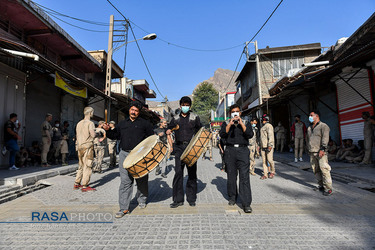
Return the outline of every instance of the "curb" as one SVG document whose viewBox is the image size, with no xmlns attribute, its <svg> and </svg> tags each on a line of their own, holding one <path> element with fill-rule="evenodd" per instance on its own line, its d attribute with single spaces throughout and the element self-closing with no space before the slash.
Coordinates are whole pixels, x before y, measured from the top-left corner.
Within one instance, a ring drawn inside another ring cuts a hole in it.
<svg viewBox="0 0 375 250">
<path fill-rule="evenodd" d="M 342 173 L 338 172 L 333 169 L 334 170 L 331 170 L 332 173 L 338 176 L 340 176 L 352 179 L 358 181 L 365 182 L 370 184 L 374 184 L 375 186 L 375 181 L 370 179 L 367 179 L 355 176 Z M 296 166 L 292 164 L 289 164 L 292 162 L 288 162 L 284 159 L 280 157 L 274 157 L 274 161 L 275 160 L 282 163 L 292 167 L 297 168 L 302 170 L 306 169 L 310 169 L 311 167 L 308 168 L 304 167 L 301 168 Z"/>
</svg>

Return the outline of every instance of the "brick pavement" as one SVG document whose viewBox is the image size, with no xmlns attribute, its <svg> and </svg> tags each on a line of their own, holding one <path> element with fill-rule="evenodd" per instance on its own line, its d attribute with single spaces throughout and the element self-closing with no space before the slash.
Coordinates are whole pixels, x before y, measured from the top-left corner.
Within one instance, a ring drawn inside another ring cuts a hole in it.
<svg viewBox="0 0 375 250">
<path fill-rule="evenodd" d="M 62 249 L 198 249 L 317 249 L 325 248 L 338 249 L 373 249 L 375 245 L 375 194 L 345 184 L 333 182 L 334 196 L 326 197 L 312 189 L 315 185 L 314 177 L 311 173 L 278 163 L 276 165 L 277 176 L 272 180 L 259 180 L 261 167 L 258 159 L 256 176 L 250 176 L 253 194 L 253 214 L 244 214 L 239 206 L 229 207 L 226 200 L 226 175 L 218 169 L 220 164 L 206 160 L 198 162 L 198 195 L 197 206 L 193 208 L 187 205 L 174 209 L 170 209 L 173 171 L 168 174 L 168 178 L 164 179 L 151 172 L 149 202 L 146 209 L 139 209 L 135 201 L 131 204 L 132 213 L 119 220 L 114 220 L 114 224 L 14 224 L 4 223 L 0 224 L 0 248 L 23 249 L 41 249 L 45 248 Z M 52 186 L 0 205 L 0 221 L 28 221 L 32 211 L 117 211 L 118 187 L 119 183 L 118 170 L 114 169 L 101 175 L 94 173 L 91 184 L 99 190 L 94 193 L 84 193 L 72 190 L 74 176 L 58 176 L 44 181 Z M 216 149 L 214 149 L 214 159 L 218 162 L 220 158 Z"/>
</svg>

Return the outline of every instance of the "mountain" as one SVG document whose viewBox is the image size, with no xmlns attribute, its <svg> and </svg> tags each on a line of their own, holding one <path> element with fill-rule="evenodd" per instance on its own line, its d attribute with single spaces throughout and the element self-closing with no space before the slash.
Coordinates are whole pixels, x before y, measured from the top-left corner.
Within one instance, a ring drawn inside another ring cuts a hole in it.
<svg viewBox="0 0 375 250">
<path fill-rule="evenodd" d="M 230 92 L 236 91 L 236 85 L 235 87 L 234 82 L 237 78 L 240 72 L 235 72 L 231 70 L 218 68 L 215 72 L 213 76 L 206 80 L 205 80 L 195 86 L 194 91 L 201 83 L 206 82 L 213 84 L 213 86 L 219 93 Z M 173 110 L 179 108 L 179 100 L 174 100 L 176 101 L 169 101 L 168 104 L 171 108 Z M 150 108 L 156 107 L 161 103 L 159 102 L 158 102 L 147 100 L 147 104 L 148 104 Z M 229 86 L 228 85 L 230 80 L 231 80 L 231 82 Z M 188 96 L 192 97 L 192 94 Z"/>
<path fill-rule="evenodd" d="M 204 81 L 214 84 L 213 85 L 213 86 L 219 93 L 230 92 L 236 91 L 236 87 L 234 83 L 234 82 L 237 78 L 239 74 L 239 72 L 235 72 L 231 70 L 218 68 L 220 69 L 215 70 L 214 76 Z M 200 83 L 194 88 L 196 89 L 201 83 Z M 231 81 L 230 85 L 229 81 Z"/>
</svg>

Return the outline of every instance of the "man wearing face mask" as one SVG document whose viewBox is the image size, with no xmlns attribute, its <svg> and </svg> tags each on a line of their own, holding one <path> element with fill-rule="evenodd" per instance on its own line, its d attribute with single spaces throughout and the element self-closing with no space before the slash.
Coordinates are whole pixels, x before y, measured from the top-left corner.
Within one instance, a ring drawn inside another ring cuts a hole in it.
<svg viewBox="0 0 375 250">
<path fill-rule="evenodd" d="M 249 146 L 249 139 L 253 137 L 254 133 L 252 128 L 249 123 L 241 119 L 240 105 L 235 104 L 230 107 L 231 119 L 223 123 L 221 127 L 220 134 L 221 138 L 225 139 L 226 147 L 224 157 L 227 173 L 227 189 L 229 200 L 228 205 L 232 206 L 236 204 L 237 194 L 237 172 L 239 176 L 239 194 L 243 207 L 245 213 L 252 213 L 252 208 L 250 207 L 252 200 L 249 172 L 250 160 L 248 144 Z"/>
<path fill-rule="evenodd" d="M 260 178 L 263 180 L 268 178 L 272 179 L 274 177 L 275 173 L 275 167 L 273 159 L 274 145 L 274 130 L 273 126 L 269 123 L 269 117 L 266 113 L 262 117 L 262 121 L 263 125 L 260 131 L 261 153 L 263 164 L 263 176 Z M 268 168 L 267 164 L 268 162 L 269 166 Z M 268 177 L 267 175 L 268 172 Z"/>
<path fill-rule="evenodd" d="M 189 96 L 185 96 L 180 99 L 181 113 L 175 115 L 172 119 L 168 127 L 166 134 L 171 135 L 171 129 L 178 127 L 178 128 L 175 132 L 175 173 L 173 181 L 173 203 L 169 204 L 171 208 L 176 208 L 183 205 L 184 201 L 184 195 L 183 180 L 185 163 L 181 162 L 180 158 L 193 136 L 202 126 L 199 117 L 190 110 L 192 102 Z M 197 163 L 196 163 L 190 167 L 187 167 L 188 177 L 186 185 L 186 198 L 190 206 L 196 206 L 197 190 Z"/>
<path fill-rule="evenodd" d="M 299 114 L 295 115 L 295 124 L 294 122 L 291 128 L 292 136 L 292 141 L 296 142 L 295 143 L 295 162 L 298 162 L 298 157 L 300 162 L 304 161 L 303 160 L 302 157 L 303 151 L 304 139 L 306 135 L 306 128 L 305 124 L 301 121 L 301 118 Z"/>
<path fill-rule="evenodd" d="M 327 151 L 329 139 L 329 134 L 330 130 L 327 124 L 320 121 L 320 114 L 317 110 L 310 113 L 309 120 L 311 124 L 307 130 L 307 143 L 310 156 L 310 163 L 316 178 L 319 186 L 316 190 L 322 191 L 325 196 L 328 196 L 332 194 L 332 180 L 330 172 L 332 167 L 328 164 Z"/>
<path fill-rule="evenodd" d="M 250 122 L 253 132 L 254 135 L 249 140 L 250 159 L 250 174 L 252 175 L 256 175 L 255 172 L 255 155 L 258 149 L 259 141 L 259 132 L 257 126 L 257 120 L 256 118 L 252 118 Z"/>
</svg>

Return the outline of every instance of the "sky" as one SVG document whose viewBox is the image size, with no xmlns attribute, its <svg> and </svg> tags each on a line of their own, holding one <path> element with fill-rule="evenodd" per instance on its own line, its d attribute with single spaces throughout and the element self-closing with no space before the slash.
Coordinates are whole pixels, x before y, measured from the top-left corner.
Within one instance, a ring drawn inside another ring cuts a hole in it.
<svg viewBox="0 0 375 250">
<path fill-rule="evenodd" d="M 235 70 L 238 61 L 243 50 L 243 44 L 251 39 L 263 24 L 281 0 L 135 0 L 110 0 L 130 21 L 140 26 L 143 30 L 133 25 L 133 29 L 137 39 L 149 34 L 142 30 L 152 33 L 156 33 L 159 39 L 148 41 L 142 40 L 138 42 L 147 64 L 155 82 L 162 95 L 157 90 L 148 73 L 135 43 L 128 43 L 125 72 L 125 76 L 131 79 L 146 79 L 152 89 L 156 91 L 158 97 L 150 100 L 161 101 L 166 95 L 171 102 L 185 95 L 190 95 L 197 84 L 213 76 L 214 72 L 219 68 Z M 333 46 L 340 37 L 348 37 L 357 29 L 375 12 L 375 0 L 362 0 L 358 1 L 346 0 L 284 0 L 272 17 L 255 39 L 258 43 L 258 48 L 286 46 L 320 42 L 323 47 Z M 35 0 L 36 3 L 69 16 L 102 23 L 109 23 L 110 15 L 114 15 L 115 20 L 120 20 L 124 18 L 105 0 L 67 0 L 61 1 Z M 95 32 L 83 30 L 72 26 L 52 17 L 74 39 L 86 50 L 108 50 L 108 27 L 90 24 L 63 17 L 57 16 L 66 22 L 87 29 L 105 32 Z M 114 52 L 114 59 L 122 68 L 124 64 L 124 48 Z M 184 49 L 172 45 L 167 42 L 199 50 L 219 50 L 241 45 L 233 49 L 220 51 L 200 51 Z M 240 72 L 246 61 L 243 56 L 236 71 Z M 129 32 L 129 41 L 134 40 L 131 32 Z M 250 47 L 250 52 L 254 53 L 254 49 Z"/>
</svg>

